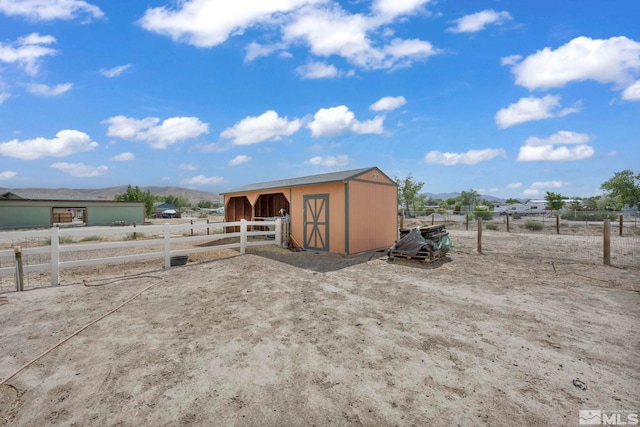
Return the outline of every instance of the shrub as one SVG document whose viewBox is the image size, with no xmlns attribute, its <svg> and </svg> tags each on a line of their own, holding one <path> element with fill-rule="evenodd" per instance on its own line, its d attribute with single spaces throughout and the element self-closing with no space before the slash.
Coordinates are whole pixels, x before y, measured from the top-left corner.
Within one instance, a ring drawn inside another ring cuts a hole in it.
<svg viewBox="0 0 640 427">
<path fill-rule="evenodd" d="M 561 215 L 561 219 L 565 220 L 582 221 L 604 221 L 605 219 L 609 219 L 613 221 L 618 219 L 618 215 L 616 213 L 604 212 L 586 212 L 576 211 L 574 212 L 568 212 Z"/>
<path fill-rule="evenodd" d="M 513 215 L 513 219 L 521 219 L 522 217 L 521 215 L 516 213 L 516 214 Z"/>
<path fill-rule="evenodd" d="M 487 223 L 486 225 L 486 229 L 489 230 L 495 231 L 498 230 L 498 225 L 494 223 Z"/>
<path fill-rule="evenodd" d="M 102 240 L 102 237 L 94 235 L 90 236 L 87 236 L 81 239 L 80 241 L 83 242 L 94 241 L 98 241 Z"/>
<path fill-rule="evenodd" d="M 524 228 L 529 230 L 532 231 L 539 231 L 543 229 L 543 224 L 537 221 L 526 221 L 524 224 Z"/>
<path fill-rule="evenodd" d="M 484 220 L 488 220 L 492 219 L 494 214 L 492 211 L 478 210 L 474 212 L 476 218 L 480 218 Z"/>
</svg>

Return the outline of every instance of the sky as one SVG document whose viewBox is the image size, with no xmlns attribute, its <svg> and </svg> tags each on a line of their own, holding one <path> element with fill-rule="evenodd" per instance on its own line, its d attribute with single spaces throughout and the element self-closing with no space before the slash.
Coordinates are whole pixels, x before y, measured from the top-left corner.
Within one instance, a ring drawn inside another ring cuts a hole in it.
<svg viewBox="0 0 640 427">
<path fill-rule="evenodd" d="M 484 195 L 507 198 L 541 199 L 550 191 L 568 197 L 589 197 L 603 194 L 600 185 L 624 169 L 640 173 L 640 5 L 637 0 L 547 0 L 525 1 L 489 0 L 157 0 L 135 1 L 91 0 L 0 0 L 0 188 L 99 188 L 123 185 L 184 187 L 216 193 L 253 183 L 376 166 L 392 179 L 409 177 L 424 184 L 422 192 L 443 193 L 474 190 Z"/>
</svg>

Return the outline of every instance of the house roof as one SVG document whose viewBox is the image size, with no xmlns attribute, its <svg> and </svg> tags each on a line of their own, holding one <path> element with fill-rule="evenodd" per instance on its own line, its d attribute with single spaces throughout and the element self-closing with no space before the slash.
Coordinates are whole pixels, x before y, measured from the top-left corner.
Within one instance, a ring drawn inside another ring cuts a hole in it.
<svg viewBox="0 0 640 427">
<path fill-rule="evenodd" d="M 378 169 L 375 167 L 364 168 L 344 171 L 307 176 L 273 181 L 252 184 L 237 188 L 221 193 L 222 194 L 243 193 L 270 189 L 319 184 L 323 184 L 337 182 L 342 182 L 348 180 L 373 169 Z"/>
</svg>

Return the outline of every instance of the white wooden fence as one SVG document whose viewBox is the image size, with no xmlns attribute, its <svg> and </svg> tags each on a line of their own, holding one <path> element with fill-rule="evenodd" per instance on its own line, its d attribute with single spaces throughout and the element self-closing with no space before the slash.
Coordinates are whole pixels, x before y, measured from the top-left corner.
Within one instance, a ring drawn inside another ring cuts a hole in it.
<svg viewBox="0 0 640 427">
<path fill-rule="evenodd" d="M 171 257 L 215 250 L 239 248 L 241 254 L 245 254 L 246 247 L 273 244 L 282 245 L 282 222 L 279 218 L 274 221 L 249 221 L 243 220 L 235 222 L 188 224 L 190 223 L 118 227 L 104 227 L 54 228 L 43 230 L 4 232 L 0 233 L 0 237 L 3 241 L 9 239 L 18 241 L 35 238 L 50 239 L 50 246 L 29 247 L 20 249 L 22 256 L 42 254 L 50 255 L 50 261 L 45 263 L 24 265 L 22 273 L 50 270 L 52 285 L 59 285 L 60 269 L 89 265 L 118 263 L 163 258 L 165 267 L 171 267 Z M 154 246 L 163 246 L 161 251 L 115 256 L 103 258 L 81 259 L 66 261 L 60 261 L 60 253 L 137 247 Z M 96 236 L 123 234 L 149 234 L 153 233 L 162 236 L 156 239 L 130 240 L 113 242 L 60 244 L 61 237 Z M 239 242 L 205 247 L 182 249 L 172 249 L 172 244 L 219 240 L 239 236 Z M 240 227 L 240 232 L 184 236 L 175 232 L 187 229 L 192 231 L 213 228 L 211 227 L 226 229 L 230 227 Z M 18 262 L 12 266 L 0 268 L 0 276 L 18 274 Z M 0 258 L 15 256 L 15 248 L 0 250 Z M 252 236 L 274 236 L 274 240 L 247 241 Z M 252 231 L 251 226 L 255 226 L 260 231 Z"/>
</svg>

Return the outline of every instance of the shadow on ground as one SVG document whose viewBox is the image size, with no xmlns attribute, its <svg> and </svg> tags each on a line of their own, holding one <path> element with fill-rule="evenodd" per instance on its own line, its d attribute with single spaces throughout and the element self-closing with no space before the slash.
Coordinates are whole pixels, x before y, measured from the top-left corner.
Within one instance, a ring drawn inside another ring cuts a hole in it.
<svg viewBox="0 0 640 427">
<path fill-rule="evenodd" d="M 348 256 L 344 256 L 331 253 L 312 251 L 304 251 L 296 252 L 273 245 L 267 246 L 251 247 L 247 249 L 246 253 L 256 255 L 291 265 L 295 267 L 323 273 L 340 270 L 355 265 L 368 262 L 377 259 L 387 259 L 387 250 L 370 251 Z"/>
</svg>

